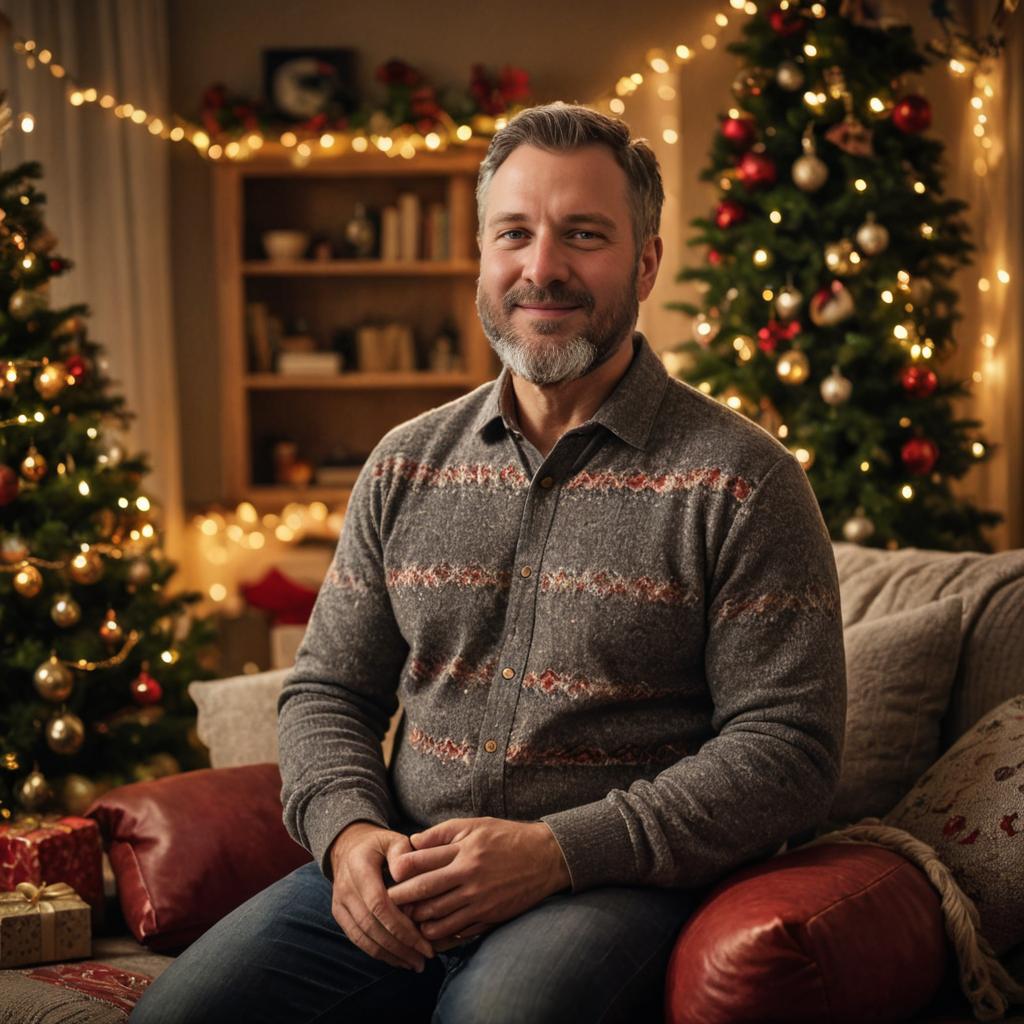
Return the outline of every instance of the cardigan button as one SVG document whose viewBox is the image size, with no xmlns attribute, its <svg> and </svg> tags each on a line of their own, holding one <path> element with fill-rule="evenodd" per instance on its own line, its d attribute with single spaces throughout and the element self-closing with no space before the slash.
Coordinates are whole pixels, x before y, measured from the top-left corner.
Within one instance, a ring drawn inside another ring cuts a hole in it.
<svg viewBox="0 0 1024 1024">
<path fill-rule="evenodd" d="M 484 744 L 484 748 L 486 752 L 491 753 L 495 752 L 497 748 L 497 744 L 495 740 L 489 738 Z"/>
<path fill-rule="evenodd" d="M 549 489 L 552 488 L 555 482 L 551 476 L 546 476 L 540 480 L 540 486 L 545 489 Z"/>
<path fill-rule="evenodd" d="M 506 679 L 512 679 L 515 675 L 515 670 L 510 667 L 507 667 L 502 670 L 502 676 Z"/>
</svg>

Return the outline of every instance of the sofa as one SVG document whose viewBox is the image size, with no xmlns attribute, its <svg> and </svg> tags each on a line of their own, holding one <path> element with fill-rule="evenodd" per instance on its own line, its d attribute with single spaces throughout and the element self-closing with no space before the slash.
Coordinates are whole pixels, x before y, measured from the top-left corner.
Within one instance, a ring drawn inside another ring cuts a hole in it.
<svg viewBox="0 0 1024 1024">
<path fill-rule="evenodd" d="M 825 841 L 808 836 L 765 862 L 744 866 L 702 894 L 699 907 L 679 936 L 666 978 L 665 1021 L 669 1024 L 890 1021 L 949 1024 L 977 1019 L 961 988 L 952 934 L 962 946 L 964 929 L 1020 978 L 1024 962 L 1024 756 L 1024 686 L 1024 549 L 994 554 L 871 549 L 836 543 L 850 689 L 843 781 L 827 816 Z M 105 839 L 111 908 L 88 961 L 0 972 L 0 1022 L 123 1022 L 139 994 L 181 949 L 244 899 L 310 859 L 281 826 L 275 704 L 286 671 L 192 684 L 200 737 L 210 750 L 211 768 L 122 787 L 102 795 L 86 813 L 98 821 Z M 925 870 L 905 849 L 842 839 L 835 831 L 857 821 L 882 821 L 893 835 L 908 836 L 926 811 L 942 828 L 918 847 L 939 854 Z M 984 775 L 976 785 L 957 787 L 975 801 L 966 815 L 951 816 L 926 793 L 950 763 L 957 771 L 980 760 Z M 949 895 L 940 898 L 935 878 L 942 872 L 977 905 L 973 924 L 952 920 Z M 971 754 L 1000 738 L 1017 751 L 1019 764 L 997 766 Z M 969 828 L 992 800 L 998 803 L 995 826 Z M 1024 1024 L 1024 1008 L 1015 1005 L 1002 1019 Z M 981 1007 L 978 1019 L 997 1019 L 999 1009 Z M 395 736 L 395 721 L 385 741 L 385 757 Z"/>
</svg>

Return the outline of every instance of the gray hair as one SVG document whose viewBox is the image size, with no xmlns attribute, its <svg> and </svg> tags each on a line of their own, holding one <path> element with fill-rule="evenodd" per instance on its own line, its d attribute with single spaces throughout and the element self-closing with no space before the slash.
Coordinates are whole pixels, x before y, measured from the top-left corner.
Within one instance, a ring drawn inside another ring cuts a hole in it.
<svg viewBox="0 0 1024 1024">
<path fill-rule="evenodd" d="M 635 242 L 638 255 L 649 240 L 658 235 L 664 195 L 663 183 L 655 154 L 644 139 L 632 139 L 626 123 L 588 108 L 559 102 L 525 109 L 493 137 L 480 167 L 476 189 L 478 216 L 478 236 L 484 221 L 484 209 L 489 185 L 496 171 L 518 146 L 531 145 L 552 152 L 566 152 L 592 145 L 603 145 L 609 148 L 626 175 Z"/>
</svg>

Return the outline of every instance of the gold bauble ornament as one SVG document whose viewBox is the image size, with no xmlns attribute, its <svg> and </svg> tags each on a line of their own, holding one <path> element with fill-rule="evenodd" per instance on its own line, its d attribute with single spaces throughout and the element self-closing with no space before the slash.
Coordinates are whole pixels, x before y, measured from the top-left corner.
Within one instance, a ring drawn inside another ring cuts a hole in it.
<svg viewBox="0 0 1024 1024">
<path fill-rule="evenodd" d="M 791 385 L 799 385 L 808 379 L 810 373 L 809 360 L 805 353 L 797 349 L 793 349 L 781 354 L 776 364 L 776 373 L 782 381 Z"/>
<path fill-rule="evenodd" d="M 776 71 L 776 81 L 782 89 L 792 92 L 801 88 L 805 80 L 804 74 L 799 65 L 792 61 L 787 60 L 780 63 Z"/>
<path fill-rule="evenodd" d="M 82 815 L 95 799 L 99 792 L 99 787 L 90 779 L 83 775 L 72 773 L 66 776 L 61 787 L 61 795 L 64 808 L 72 815 Z"/>
<path fill-rule="evenodd" d="M 868 214 L 867 220 L 858 230 L 855 237 L 857 244 L 866 255 L 873 256 L 882 252 L 888 247 L 890 238 L 888 230 L 882 225 L 876 222 L 874 214 Z"/>
<path fill-rule="evenodd" d="M 5 364 L 0 364 L 0 397 L 9 398 L 13 396 L 15 392 L 18 379 L 17 369 L 13 363 L 7 363 Z"/>
<path fill-rule="evenodd" d="M 47 299 L 45 293 L 39 290 L 32 290 L 20 288 L 12 293 L 9 302 L 9 311 L 14 320 L 25 321 L 47 307 Z"/>
<path fill-rule="evenodd" d="M 833 366 L 830 375 L 822 380 L 820 387 L 820 392 L 824 401 L 831 406 L 842 405 L 850 399 L 853 387 L 852 381 L 842 375 L 838 366 Z"/>
<path fill-rule="evenodd" d="M 37 391 L 44 399 L 51 400 L 57 397 L 66 385 L 67 372 L 63 364 L 58 362 L 51 362 L 42 367 L 35 376 L 34 385 Z"/>
<path fill-rule="evenodd" d="M 123 629 L 117 619 L 115 610 L 109 608 L 99 628 L 99 636 L 105 643 L 113 645 L 119 643 L 123 637 L 124 633 Z"/>
<path fill-rule="evenodd" d="M 40 809 L 50 798 L 52 794 L 46 777 L 40 771 L 33 771 L 20 783 L 17 789 L 17 797 L 20 804 L 26 809 L 31 811 Z"/>
<path fill-rule="evenodd" d="M 777 294 L 775 298 L 775 307 L 781 319 L 788 320 L 799 312 L 803 303 L 803 294 L 797 289 L 791 286 L 784 286 Z"/>
<path fill-rule="evenodd" d="M 54 653 L 48 660 L 39 665 L 35 671 L 33 679 L 35 688 L 42 698 L 52 703 L 59 703 L 68 699 L 73 689 L 74 681 L 72 672 Z"/>
<path fill-rule="evenodd" d="M 47 462 L 44 456 L 37 450 L 35 446 L 31 445 L 20 465 L 21 475 L 30 482 L 38 482 L 44 477 L 47 471 Z"/>
<path fill-rule="evenodd" d="M 90 585 L 96 583 L 103 575 L 104 567 L 102 557 L 92 549 L 78 553 L 70 562 L 70 575 L 74 581 L 84 585 Z"/>
<path fill-rule="evenodd" d="M 875 533 L 875 527 L 872 521 L 865 516 L 863 508 L 858 508 L 855 514 L 843 524 L 842 531 L 844 539 L 851 543 L 860 544 L 865 542 Z"/>
<path fill-rule="evenodd" d="M 16 564 L 27 558 L 29 554 L 29 547 L 22 537 L 15 534 L 7 534 L 0 542 L 0 560 L 7 564 Z"/>
<path fill-rule="evenodd" d="M 63 628 L 70 628 L 77 624 L 81 617 L 81 608 L 77 601 L 69 594 L 64 593 L 55 597 L 51 610 L 51 617 L 55 624 Z"/>
<path fill-rule="evenodd" d="M 815 457 L 814 450 L 804 445 L 794 445 L 789 449 L 805 471 L 809 469 L 814 465 Z"/>
<path fill-rule="evenodd" d="M 51 750 L 55 753 L 66 756 L 73 755 L 79 751 L 85 739 L 85 728 L 81 719 L 76 715 L 70 712 L 65 712 L 50 719 L 46 727 L 46 741 Z"/>
<path fill-rule="evenodd" d="M 13 579 L 13 585 L 16 592 L 20 595 L 27 598 L 33 598 L 39 594 L 43 584 L 43 579 L 39 570 L 33 565 L 26 563 L 19 568 Z"/>
<path fill-rule="evenodd" d="M 792 178 L 797 187 L 806 192 L 815 192 L 825 185 L 828 178 L 828 169 L 826 164 L 818 157 L 812 153 L 803 155 L 796 160 L 792 167 Z"/>
<path fill-rule="evenodd" d="M 733 337 L 732 346 L 740 362 L 750 362 L 756 355 L 758 350 L 754 339 L 748 335 L 740 334 Z"/>
</svg>

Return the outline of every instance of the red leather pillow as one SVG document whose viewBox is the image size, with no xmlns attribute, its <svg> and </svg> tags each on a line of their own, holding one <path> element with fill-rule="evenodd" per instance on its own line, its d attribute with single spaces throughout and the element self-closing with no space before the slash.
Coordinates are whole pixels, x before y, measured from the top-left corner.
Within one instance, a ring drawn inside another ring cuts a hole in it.
<svg viewBox="0 0 1024 1024">
<path fill-rule="evenodd" d="M 205 769 L 125 786 L 106 792 L 93 803 L 85 815 L 98 820 L 110 858 L 126 923 L 138 941 L 156 951 L 172 951 L 185 947 L 242 902 L 311 859 L 308 852 L 292 840 L 283 826 L 280 799 L 281 782 L 277 764 L 261 764 L 219 769 Z"/>
<path fill-rule="evenodd" d="M 825 844 L 788 853 L 730 875 L 709 894 L 686 925 L 675 947 L 667 975 L 666 1012 L 667 1024 L 802 1024 L 903 1021 L 927 1005 L 939 987 L 948 959 L 940 899 L 921 871 L 892 851 L 865 845 Z"/>
</svg>

